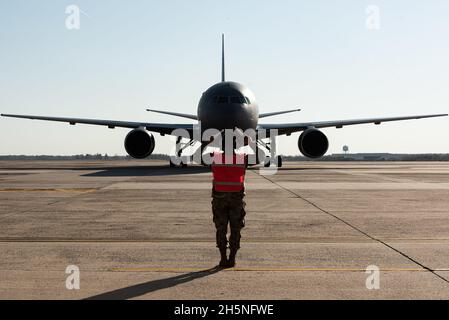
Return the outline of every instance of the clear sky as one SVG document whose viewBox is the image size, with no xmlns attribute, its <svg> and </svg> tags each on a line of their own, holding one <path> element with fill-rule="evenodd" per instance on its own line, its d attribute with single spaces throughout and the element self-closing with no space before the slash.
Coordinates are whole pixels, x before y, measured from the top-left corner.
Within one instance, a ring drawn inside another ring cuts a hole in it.
<svg viewBox="0 0 449 320">
<path fill-rule="evenodd" d="M 302 112 L 263 119 L 265 123 L 344 119 L 378 116 L 393 116 L 449 112 L 449 0 L 307 1 L 128 1 L 110 0 L 60 1 L 0 0 L 0 112 L 7 113 L 81 117 L 156 122 L 189 123 L 190 120 L 145 112 L 147 106 L 179 112 L 195 114 L 201 93 L 220 80 L 220 33 L 226 33 L 227 61 L 227 80 L 240 82 L 250 87 L 257 97 L 261 112 L 269 112 L 296 107 L 302 108 Z M 0 118 L 0 154 L 68 154 L 91 153 L 125 154 L 123 140 L 129 130 L 82 125 L 71 126 L 67 124 L 4 118 Z M 449 152 L 449 117 L 384 124 L 325 129 L 330 142 L 329 153 L 341 152 L 342 146 L 348 144 L 350 152 L 403 152 L 408 153 Z M 76 4 L 82 11 L 79 30 L 66 29 L 66 6 Z M 285 154 L 298 154 L 297 141 L 299 134 L 279 139 L 279 150 Z M 167 153 L 171 148 L 171 139 L 156 134 L 156 153 Z M 379 10 L 379 20 L 370 8 L 374 4 Z M 372 29 L 373 18 L 379 29 Z"/>
</svg>

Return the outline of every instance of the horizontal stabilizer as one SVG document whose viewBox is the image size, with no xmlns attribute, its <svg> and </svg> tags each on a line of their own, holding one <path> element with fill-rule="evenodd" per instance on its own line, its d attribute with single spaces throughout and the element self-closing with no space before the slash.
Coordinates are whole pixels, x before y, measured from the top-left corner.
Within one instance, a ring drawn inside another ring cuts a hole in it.
<svg viewBox="0 0 449 320">
<path fill-rule="evenodd" d="M 259 115 L 259 118 L 261 118 L 273 116 L 283 114 L 294 112 L 300 111 L 302 109 L 292 109 L 294 110 L 281 111 L 277 112 L 265 113 Z"/>
<path fill-rule="evenodd" d="M 196 120 L 198 120 L 197 116 L 195 115 L 186 114 L 173 112 L 165 111 L 150 109 L 146 109 L 146 111 L 158 113 L 171 115 L 186 118 Z"/>
</svg>

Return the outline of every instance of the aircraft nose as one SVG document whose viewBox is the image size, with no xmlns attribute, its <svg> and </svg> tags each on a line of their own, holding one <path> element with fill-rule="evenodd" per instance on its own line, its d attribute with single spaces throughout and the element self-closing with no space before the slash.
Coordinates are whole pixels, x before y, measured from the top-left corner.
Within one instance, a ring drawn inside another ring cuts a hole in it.
<svg viewBox="0 0 449 320">
<path fill-rule="evenodd" d="M 230 129 L 239 128 L 245 130 L 251 128 L 255 128 L 254 117 L 252 110 L 248 106 L 240 104 L 216 104 L 213 108 L 209 114 L 209 117 L 206 117 L 208 123 L 208 127 L 216 128 L 220 130 L 225 129 Z"/>
</svg>

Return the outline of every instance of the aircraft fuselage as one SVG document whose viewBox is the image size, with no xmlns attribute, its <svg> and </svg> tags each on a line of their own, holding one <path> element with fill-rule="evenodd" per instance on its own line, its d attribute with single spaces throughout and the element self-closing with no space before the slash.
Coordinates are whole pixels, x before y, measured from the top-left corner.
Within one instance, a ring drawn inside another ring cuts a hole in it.
<svg viewBox="0 0 449 320">
<path fill-rule="evenodd" d="M 220 82 L 207 89 L 203 94 L 199 102 L 197 114 L 203 130 L 212 128 L 217 130 L 238 128 L 242 130 L 252 129 L 256 129 L 258 123 L 259 113 L 258 106 L 254 94 L 244 85 L 234 82 Z"/>
</svg>

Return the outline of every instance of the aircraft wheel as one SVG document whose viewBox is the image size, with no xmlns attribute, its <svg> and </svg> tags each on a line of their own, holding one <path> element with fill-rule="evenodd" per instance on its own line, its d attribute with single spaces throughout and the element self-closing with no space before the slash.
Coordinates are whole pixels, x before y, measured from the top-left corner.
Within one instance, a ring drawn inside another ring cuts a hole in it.
<svg viewBox="0 0 449 320">
<path fill-rule="evenodd" d="M 282 167 L 282 158 L 279 154 L 277 157 L 277 167 L 280 168 Z"/>
<path fill-rule="evenodd" d="M 264 164 L 266 160 L 267 156 L 265 152 L 263 152 L 263 150 L 258 147 L 257 147 L 255 151 L 256 160 L 256 164 Z"/>
<path fill-rule="evenodd" d="M 270 162 L 271 160 L 269 156 L 266 156 L 265 159 L 264 163 L 264 167 L 270 167 L 271 162 L 270 164 Z"/>
<path fill-rule="evenodd" d="M 182 156 L 181 159 L 181 167 L 186 168 L 188 164 L 190 161 L 190 157 L 188 156 Z"/>
<path fill-rule="evenodd" d="M 176 164 L 171 161 L 171 159 L 169 159 L 169 166 L 173 168 L 174 167 L 176 167 Z"/>
</svg>

